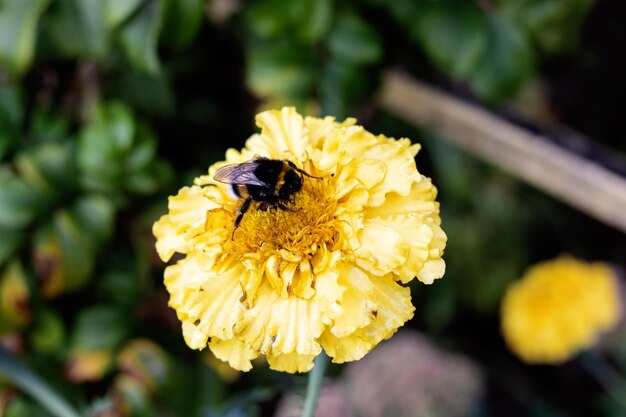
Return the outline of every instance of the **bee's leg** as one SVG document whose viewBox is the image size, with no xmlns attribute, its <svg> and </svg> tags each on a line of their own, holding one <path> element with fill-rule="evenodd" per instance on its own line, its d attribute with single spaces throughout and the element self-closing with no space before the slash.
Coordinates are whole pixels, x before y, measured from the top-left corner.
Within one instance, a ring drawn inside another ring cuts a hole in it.
<svg viewBox="0 0 626 417">
<path fill-rule="evenodd" d="M 285 211 L 294 211 L 282 203 L 277 201 L 276 206 L 279 208 Z"/>
<path fill-rule="evenodd" d="M 244 215 L 248 210 L 252 201 L 252 197 L 248 196 L 244 201 L 238 211 L 238 214 L 236 219 L 234 223 L 234 226 L 231 237 L 231 240 L 234 240 L 234 234 L 240 223 Z"/>
</svg>

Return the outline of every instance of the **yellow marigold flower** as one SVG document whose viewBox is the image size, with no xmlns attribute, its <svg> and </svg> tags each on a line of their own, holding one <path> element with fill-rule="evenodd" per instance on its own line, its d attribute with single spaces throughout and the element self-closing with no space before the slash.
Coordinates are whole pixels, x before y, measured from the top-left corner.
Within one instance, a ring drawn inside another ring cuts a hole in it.
<svg viewBox="0 0 626 417">
<path fill-rule="evenodd" d="M 565 361 L 578 352 L 591 346 L 601 332 L 612 328 L 620 318 L 620 302 L 616 279 L 610 267 L 602 263 L 587 263 L 565 256 L 553 260 L 539 263 L 531 267 L 520 280 L 511 285 L 503 299 L 502 308 L 502 331 L 507 344 L 514 353 L 527 363 L 555 364 Z"/>
<path fill-rule="evenodd" d="M 388 338 L 414 314 L 409 289 L 402 285 L 416 277 L 427 285 L 444 274 L 445 265 L 441 257 L 447 238 L 441 228 L 435 186 L 416 170 L 414 158 L 419 148 L 407 139 L 396 140 L 371 134 L 351 119 L 338 123 L 332 118 L 303 118 L 292 107 L 260 113 L 255 120 L 262 131 L 252 136 L 242 151 L 228 150 L 224 161 L 211 166 L 207 175 L 196 178 L 194 186 L 184 188 L 169 200 L 169 212 L 154 224 L 158 255 L 166 262 L 175 253 L 186 254 L 185 258 L 165 270 L 165 285 L 170 294 L 170 306 L 176 310 L 186 342 L 193 349 L 203 349 L 207 344 L 215 356 L 239 370 L 251 370 L 251 360 L 263 354 L 272 369 L 290 372 L 304 372 L 311 369 L 314 359 L 323 349 L 338 363 L 360 359 L 382 340 Z M 303 176 L 302 189 L 285 200 L 285 208 L 264 208 L 254 201 L 233 234 L 234 223 L 242 202 L 229 196 L 229 186 L 215 181 L 214 174 L 223 165 L 248 162 L 256 157 L 287 160 L 314 177 Z"/>
</svg>

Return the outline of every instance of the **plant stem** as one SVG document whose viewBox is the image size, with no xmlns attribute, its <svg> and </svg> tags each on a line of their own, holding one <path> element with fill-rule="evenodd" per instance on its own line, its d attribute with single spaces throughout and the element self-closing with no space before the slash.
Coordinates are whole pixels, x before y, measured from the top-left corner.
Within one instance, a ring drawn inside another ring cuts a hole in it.
<svg viewBox="0 0 626 417">
<path fill-rule="evenodd" d="M 0 373 L 4 374 L 18 387 L 23 391 L 33 397 L 39 404 L 56 417 L 80 417 L 80 414 L 75 410 L 47 384 L 27 367 L 12 356 L 4 349 L 0 346 Z"/>
<path fill-rule="evenodd" d="M 328 356 L 323 351 L 315 360 L 313 369 L 310 371 L 309 376 L 306 396 L 302 412 L 301 417 L 313 417 L 316 407 L 323 379 L 329 360 Z"/>
</svg>

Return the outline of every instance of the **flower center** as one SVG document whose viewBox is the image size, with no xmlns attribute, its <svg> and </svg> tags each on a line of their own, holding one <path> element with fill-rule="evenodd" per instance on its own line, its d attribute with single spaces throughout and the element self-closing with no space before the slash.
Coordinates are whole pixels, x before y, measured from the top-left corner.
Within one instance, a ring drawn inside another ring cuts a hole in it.
<svg viewBox="0 0 626 417">
<path fill-rule="evenodd" d="M 331 196 L 333 195 L 329 178 L 317 179 L 304 176 L 302 189 L 283 202 L 288 210 L 274 207 L 263 210 L 260 202 L 252 202 L 248 211 L 244 214 L 241 222 L 225 249 L 227 253 L 236 257 L 248 257 L 252 254 L 260 254 L 260 260 L 265 260 L 270 256 L 278 251 L 285 256 L 291 257 L 293 262 L 298 262 L 306 257 L 311 257 L 322 248 L 331 248 L 337 243 L 338 233 L 334 217 L 336 202 Z M 242 203 L 238 203 L 233 209 L 233 224 L 239 208 Z"/>
</svg>

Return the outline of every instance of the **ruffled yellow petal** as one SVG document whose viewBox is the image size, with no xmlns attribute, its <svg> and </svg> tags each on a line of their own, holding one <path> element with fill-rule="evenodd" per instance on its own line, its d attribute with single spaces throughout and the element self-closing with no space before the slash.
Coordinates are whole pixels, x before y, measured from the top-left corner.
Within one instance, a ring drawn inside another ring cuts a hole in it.
<svg viewBox="0 0 626 417">
<path fill-rule="evenodd" d="M 257 125 L 261 128 L 261 133 L 257 138 L 259 143 L 252 143 L 248 146 L 262 148 L 268 152 L 268 154 L 280 158 L 288 157 L 290 153 L 292 158 L 301 158 L 305 150 L 305 142 L 302 140 L 305 134 L 302 116 L 297 113 L 294 108 L 287 107 L 280 110 L 272 110 L 261 113 L 257 116 L 256 121 Z"/>
<path fill-rule="evenodd" d="M 336 168 L 340 159 L 343 154 L 342 147 L 344 143 L 344 136 L 342 131 L 336 129 L 332 118 L 319 119 L 322 123 L 311 123 L 311 118 L 306 118 L 305 123 L 308 129 L 310 142 L 311 146 L 308 151 L 310 159 L 314 161 L 317 168 L 322 171 L 329 172 L 333 172 Z"/>
<path fill-rule="evenodd" d="M 239 301 L 243 295 L 238 278 L 244 271 L 240 268 L 234 268 L 222 274 L 210 276 L 199 289 L 192 294 L 184 305 L 177 309 L 179 315 L 184 315 L 185 319 L 193 324 L 203 333 L 211 337 L 217 337 L 221 339 L 229 339 L 233 337 L 233 328 L 243 313 L 244 307 Z"/>
<path fill-rule="evenodd" d="M 350 361 L 359 360 L 369 352 L 373 347 L 372 343 L 362 339 L 359 337 L 354 335 L 350 335 L 342 337 L 337 337 L 331 331 L 326 331 L 322 334 L 321 343 L 326 353 L 331 357 L 333 363 L 342 363 Z"/>
<path fill-rule="evenodd" d="M 313 361 L 316 355 L 303 355 L 295 353 L 283 354 L 275 356 L 268 356 L 267 359 L 269 366 L 274 370 L 292 373 L 298 373 L 307 372 L 313 368 L 314 363 Z"/>
<path fill-rule="evenodd" d="M 411 251 L 411 247 L 410 243 L 406 242 L 402 234 L 394 228 L 388 226 L 389 222 L 386 222 L 381 219 L 368 219 L 363 224 L 363 229 L 359 232 L 358 237 L 360 246 L 355 251 L 357 258 L 357 265 L 370 272 L 377 275 L 384 275 L 399 268 L 406 263 L 408 257 Z"/>
<path fill-rule="evenodd" d="M 178 224 L 172 221 L 170 215 L 163 215 L 153 226 L 153 234 L 157 237 L 156 248 L 158 254 L 161 259 L 166 262 L 177 252 L 184 253 L 188 251 L 188 247 L 190 243 L 185 237 L 185 233 L 180 229 Z"/>
<path fill-rule="evenodd" d="M 355 159 L 369 159 L 371 158 L 363 158 L 363 155 L 370 149 L 375 146 L 380 142 L 378 138 L 360 126 L 349 126 L 345 127 L 341 126 L 340 130 L 343 136 L 342 153 L 341 164 L 347 164 Z M 372 159 L 381 159 L 374 156 Z"/>
<path fill-rule="evenodd" d="M 340 200 L 347 194 L 356 188 L 367 190 L 369 196 L 369 191 L 384 180 L 388 167 L 383 162 L 373 159 L 367 159 L 351 163 L 343 167 L 337 174 L 337 186 L 335 192 L 336 198 Z"/>
<path fill-rule="evenodd" d="M 289 298 L 277 300 L 272 307 L 272 314 L 268 324 L 267 329 L 272 339 L 271 352 L 276 353 L 287 354 L 296 353 L 300 355 L 310 355 L 315 356 L 321 352 L 321 347 L 317 341 L 323 329 L 322 323 L 320 319 L 320 313 L 318 305 L 296 297 L 289 297 Z"/>
<path fill-rule="evenodd" d="M 245 311 L 235 328 L 236 337 L 254 349 L 258 350 L 267 355 L 272 355 L 296 353 L 302 355 L 317 355 L 322 351 L 317 341 L 323 329 L 323 324 L 320 319 L 321 312 L 317 304 L 292 296 L 285 298 L 279 298 L 269 286 L 259 288 L 257 303 L 251 308 Z"/>
<path fill-rule="evenodd" d="M 437 195 L 437 191 L 428 178 L 423 177 L 413 182 L 409 194 L 403 195 L 393 192 L 386 195 L 385 204 L 373 207 L 367 207 L 366 211 L 368 217 L 387 217 L 400 214 L 406 214 L 411 215 L 420 219 L 425 219 L 436 216 L 438 220 L 439 205 L 435 200 Z"/>
<path fill-rule="evenodd" d="M 250 348 L 239 340 L 235 339 L 224 340 L 212 339 L 209 344 L 209 346 L 216 358 L 229 363 L 229 365 L 235 369 L 242 371 L 249 371 L 252 367 L 252 360 L 258 357 L 259 353 L 255 350 Z"/>
<path fill-rule="evenodd" d="M 336 314 L 333 321 L 330 326 L 329 330 L 337 337 L 344 337 L 350 335 L 360 328 L 366 327 L 371 323 L 376 306 L 369 300 L 369 295 L 373 288 L 373 286 L 367 274 L 358 268 L 347 265 L 343 265 L 340 271 L 340 284 L 346 289 L 343 294 L 340 305 L 342 309 Z"/>
<path fill-rule="evenodd" d="M 369 294 L 370 299 L 375 309 L 371 311 L 372 316 L 372 320 L 368 326 L 359 329 L 353 334 L 375 345 L 379 342 L 392 336 L 404 323 L 412 318 L 415 308 L 411 302 L 410 289 L 397 283 L 392 275 L 381 277 L 372 277 L 371 280 L 373 287 Z"/>
<path fill-rule="evenodd" d="M 181 308 L 186 305 L 188 299 L 200 290 L 200 289 L 209 277 L 215 275 L 211 270 L 212 260 L 203 256 L 202 254 L 198 253 L 181 260 L 177 263 L 166 268 L 164 275 L 164 283 L 170 295 L 169 305 L 177 311 L 179 318 L 184 319 L 188 318 L 184 313 L 181 317 Z"/>
<path fill-rule="evenodd" d="M 339 270 L 325 270 L 315 275 L 315 291 L 314 302 L 319 306 L 320 310 L 322 323 L 327 325 L 333 321 L 331 320 L 343 311 L 341 304 L 346 288 L 339 284 Z"/>
<path fill-rule="evenodd" d="M 207 211 L 219 207 L 219 204 L 207 197 L 207 192 L 203 189 L 196 186 L 182 188 L 177 195 L 169 198 L 169 213 L 156 222 L 153 227 L 153 233 L 157 239 L 156 247 L 159 255 L 163 261 L 168 261 L 175 252 L 186 253 L 190 250 L 193 242 L 193 237 L 199 233 L 204 232 L 205 214 Z"/>
<path fill-rule="evenodd" d="M 444 275 L 445 271 L 445 262 L 441 259 L 437 259 L 436 256 L 441 256 L 437 250 L 437 254 L 432 256 L 435 259 L 430 259 L 424 263 L 422 269 L 417 273 L 417 277 L 422 283 L 427 284 L 432 284 L 434 280 L 440 278 Z"/>
<path fill-rule="evenodd" d="M 182 329 L 183 337 L 186 343 L 190 348 L 200 350 L 204 349 L 207 345 L 209 339 L 208 335 L 202 332 L 192 323 L 188 321 L 182 321 Z"/>
<path fill-rule="evenodd" d="M 235 326 L 234 331 L 237 339 L 257 352 L 265 352 L 271 349 L 273 335 L 267 331 L 267 326 L 272 314 L 272 304 L 278 299 L 278 295 L 265 284 L 258 289 L 256 302 L 254 306 L 244 311 L 243 315 L 239 321 Z"/>
<path fill-rule="evenodd" d="M 315 149 L 322 149 L 334 134 L 336 137 L 340 138 L 344 136 L 345 128 L 356 125 L 356 119 L 352 118 L 348 118 L 344 121 L 340 123 L 336 122 L 334 117 L 328 116 L 323 118 L 309 117 L 310 116 L 304 118 L 304 123 L 308 131 L 308 143 Z M 332 154 L 332 151 L 327 150 L 324 154 Z"/>
<path fill-rule="evenodd" d="M 436 202 L 427 200 L 436 196 L 436 191 L 429 180 L 421 180 L 420 182 L 414 183 L 408 195 L 402 196 L 396 193 L 390 193 L 387 197 L 388 203 L 382 206 L 368 209 L 365 214 L 366 219 L 390 227 L 402 235 L 402 241 L 411 246 L 405 262 L 397 269 L 398 279 L 405 283 L 417 276 L 420 281 L 426 284 L 431 284 L 434 280 L 442 277 L 445 271 L 445 265 L 442 258 L 447 238 L 440 226 L 440 219 L 438 215 L 438 206 Z"/>
<path fill-rule="evenodd" d="M 346 288 L 341 304 L 344 309 L 335 319 L 329 330 L 333 337 L 342 339 L 349 338 L 346 343 L 354 347 L 354 356 L 350 356 L 348 352 L 342 353 L 341 361 L 357 360 L 361 351 L 366 345 L 374 346 L 382 340 L 388 338 L 401 326 L 413 316 L 414 307 L 411 302 L 409 289 L 396 283 L 391 276 L 376 277 L 370 276 L 359 269 L 343 266 L 341 277 L 341 282 Z M 333 340 L 330 336 L 326 335 L 327 340 Z M 328 353 L 329 346 L 323 345 Z"/>
<path fill-rule="evenodd" d="M 401 195 L 406 195 L 410 192 L 413 183 L 420 180 L 421 176 L 417 171 L 414 160 L 414 155 L 409 139 L 404 139 L 391 142 L 385 139 L 385 141 L 367 150 L 363 155 L 364 158 L 376 158 L 379 160 L 384 160 L 387 169 L 384 181 L 377 184 L 369 190 L 370 196 L 369 205 L 373 207 L 379 206 L 386 202 L 386 195 L 390 192 L 394 192 Z"/>
</svg>

